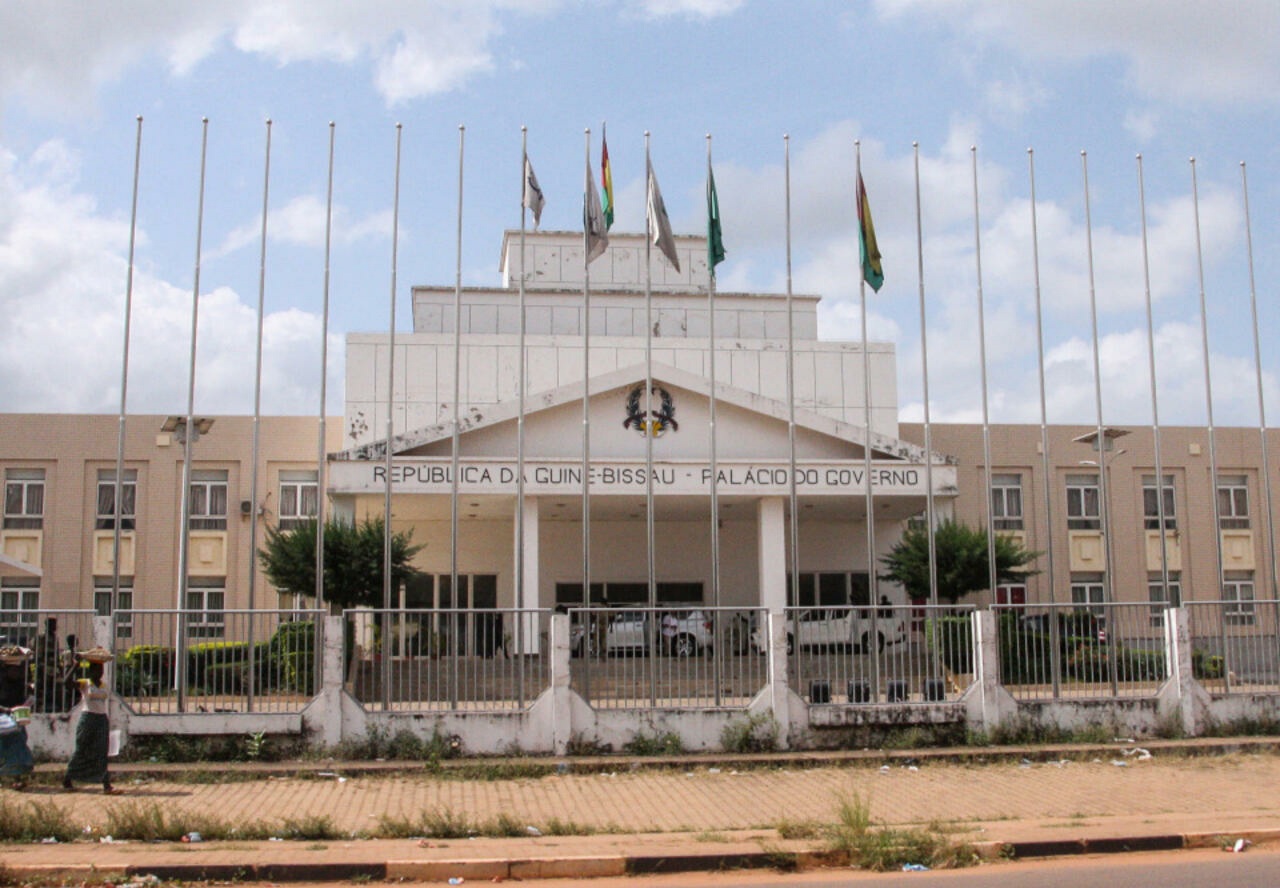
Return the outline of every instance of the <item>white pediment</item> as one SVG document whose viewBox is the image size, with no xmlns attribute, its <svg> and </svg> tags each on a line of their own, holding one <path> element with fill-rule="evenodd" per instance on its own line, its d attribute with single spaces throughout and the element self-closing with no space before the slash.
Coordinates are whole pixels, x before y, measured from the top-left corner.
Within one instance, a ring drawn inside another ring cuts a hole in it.
<svg viewBox="0 0 1280 888">
<path fill-rule="evenodd" d="M 669 420 L 664 431 L 653 439 L 654 459 L 706 459 L 711 453 L 711 390 L 708 380 L 663 364 L 652 367 L 653 384 L 652 409 Z M 787 459 L 790 451 L 788 428 L 790 409 L 781 401 L 720 384 L 716 385 L 716 456 L 726 459 Z M 591 459 L 644 459 L 647 439 L 638 429 L 637 405 L 642 413 L 645 370 L 641 364 L 593 377 L 588 391 Z M 583 447 L 582 387 L 576 384 L 527 396 L 523 407 L 525 458 L 579 458 Z M 807 410 L 795 409 L 797 459 L 862 459 L 866 430 Z M 468 415 L 459 427 L 459 454 L 469 457 L 509 457 L 516 453 L 520 411 L 518 403 L 510 402 Z M 397 456 L 443 457 L 452 454 L 453 424 L 445 421 L 394 437 L 392 447 Z M 872 458 L 923 463 L 924 449 L 889 436 L 871 433 Z M 336 455 L 339 460 L 377 460 L 385 456 L 384 442 L 378 441 Z"/>
</svg>

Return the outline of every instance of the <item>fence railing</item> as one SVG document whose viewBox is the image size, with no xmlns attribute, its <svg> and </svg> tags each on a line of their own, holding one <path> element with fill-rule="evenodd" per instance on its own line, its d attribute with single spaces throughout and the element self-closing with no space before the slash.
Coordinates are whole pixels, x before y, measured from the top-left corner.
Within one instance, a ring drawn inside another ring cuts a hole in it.
<svg viewBox="0 0 1280 888">
<path fill-rule="evenodd" d="M 71 649 L 83 650 L 94 646 L 93 621 L 96 612 L 90 610 L 34 610 L 30 611 L 5 611 L 0 622 L 0 644 L 15 644 L 32 650 L 29 673 L 35 712 L 52 713 L 66 712 L 79 703 L 79 694 L 67 680 L 72 663 Z"/>
<path fill-rule="evenodd" d="M 1009 605 L 995 606 L 1002 685 L 1017 699 L 1105 698 L 1154 696 L 1169 674 L 1164 633 L 1166 609 L 1148 603 L 1115 603 Z"/>
<path fill-rule="evenodd" d="M 875 607 L 830 606 L 787 608 L 785 613 L 792 688 L 811 704 L 937 703 L 957 700 L 974 678 L 972 607 L 882 605 Z"/>
<path fill-rule="evenodd" d="M 113 615 L 113 635 L 116 641 L 113 681 L 116 693 L 138 714 L 254 712 L 292 713 L 302 711 L 320 687 L 319 655 L 322 650 L 322 612 L 285 610 L 271 611 L 120 610 Z"/>
<path fill-rule="evenodd" d="M 1245 693 L 1276 693 L 1280 691 L 1280 600 L 1240 600 L 1186 603 L 1190 628 L 1193 676 L 1213 695 Z"/>
<path fill-rule="evenodd" d="M 718 608 L 693 605 L 669 605 L 653 608 L 570 608 L 571 687 L 597 709 L 690 708 L 745 708 L 767 682 L 768 663 L 752 640 L 756 628 L 764 625 L 765 610 L 758 608 Z"/>
<path fill-rule="evenodd" d="M 525 710 L 550 684 L 550 610 L 537 609 L 351 609 L 344 612 L 344 683 L 348 692 L 370 711 L 500 711 Z"/>
</svg>

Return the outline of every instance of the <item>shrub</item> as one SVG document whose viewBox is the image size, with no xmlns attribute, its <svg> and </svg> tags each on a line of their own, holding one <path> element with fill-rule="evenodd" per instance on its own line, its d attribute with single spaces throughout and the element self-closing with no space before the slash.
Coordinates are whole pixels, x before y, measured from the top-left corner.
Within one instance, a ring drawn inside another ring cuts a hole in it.
<svg viewBox="0 0 1280 888">
<path fill-rule="evenodd" d="M 674 732 L 668 732 L 650 735 L 640 731 L 623 746 L 623 750 L 631 755 L 644 756 L 679 755 L 685 752 L 680 736 Z"/>
<path fill-rule="evenodd" d="M 772 713 L 749 713 L 745 718 L 732 721 L 725 725 L 721 733 L 721 746 L 726 751 L 739 753 L 762 752 L 773 751 L 777 746 L 778 724 Z"/>
</svg>

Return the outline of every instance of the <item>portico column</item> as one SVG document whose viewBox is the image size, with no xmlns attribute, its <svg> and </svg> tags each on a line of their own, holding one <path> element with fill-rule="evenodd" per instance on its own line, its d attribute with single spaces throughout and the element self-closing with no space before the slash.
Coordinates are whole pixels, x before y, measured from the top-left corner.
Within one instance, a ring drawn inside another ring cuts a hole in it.
<svg viewBox="0 0 1280 888">
<path fill-rule="evenodd" d="M 757 504 L 758 561 L 759 569 L 759 604 L 771 613 L 781 613 L 787 602 L 787 575 L 784 501 L 782 497 L 762 497 Z"/>
<path fill-rule="evenodd" d="M 517 515 L 517 527 L 522 517 L 523 527 L 523 554 L 520 550 L 520 532 L 516 530 L 514 542 L 515 554 L 514 562 L 517 570 L 523 569 L 523 584 L 516 582 L 515 587 L 516 595 L 515 606 L 523 610 L 535 610 L 540 606 L 539 589 L 539 520 L 538 497 L 525 495 L 522 513 Z M 539 623 L 536 614 L 528 613 L 522 619 L 519 650 L 523 653 L 538 653 L 540 648 Z"/>
</svg>

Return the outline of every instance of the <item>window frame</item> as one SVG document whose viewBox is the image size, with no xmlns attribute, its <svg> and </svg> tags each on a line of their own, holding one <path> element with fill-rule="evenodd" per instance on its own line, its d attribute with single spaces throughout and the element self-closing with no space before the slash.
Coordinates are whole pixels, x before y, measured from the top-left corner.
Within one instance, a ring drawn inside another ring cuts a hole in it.
<svg viewBox="0 0 1280 888">
<path fill-rule="evenodd" d="M 1223 605 L 1223 621 L 1226 626 L 1253 626 L 1257 621 L 1255 578 L 1252 575 L 1246 578 L 1226 578 L 1223 582 L 1222 599 Z M 1247 588 L 1247 597 L 1241 594 Z"/>
<path fill-rule="evenodd" d="M 192 472 L 188 490 L 188 530 L 227 530 L 227 511 L 229 503 L 229 487 L 228 472 L 224 470 L 200 470 Z M 221 512 L 214 511 L 219 490 L 221 494 Z"/>
<path fill-rule="evenodd" d="M 305 471 L 288 470 L 279 472 L 278 491 L 277 525 L 280 531 L 293 531 L 316 519 L 319 513 L 319 489 L 318 474 L 315 470 Z M 308 495 L 310 499 L 310 510 L 308 511 Z"/>
<path fill-rule="evenodd" d="M 1025 517 L 1022 492 L 1022 476 L 1018 473 L 1001 473 L 992 475 L 990 503 L 993 527 L 996 530 L 1023 530 Z"/>
<path fill-rule="evenodd" d="M 1142 475 L 1143 526 L 1148 530 L 1158 530 L 1160 520 L 1158 499 L 1156 501 L 1157 489 L 1155 475 Z M 1164 498 L 1164 515 L 1165 531 L 1177 530 L 1176 495 L 1176 484 L 1174 474 L 1164 474 L 1164 482 L 1160 485 Z"/>
<path fill-rule="evenodd" d="M 1251 527 L 1250 514 L 1250 503 L 1247 477 L 1242 475 L 1223 475 L 1219 474 L 1216 489 L 1220 529 L 1247 529 Z M 1225 504 L 1223 497 L 1225 493 L 1227 495 Z"/>
<path fill-rule="evenodd" d="M 97 481 L 97 494 L 95 506 L 95 530 L 114 530 L 116 518 L 116 505 L 114 499 L 116 481 L 114 469 L 99 469 Z M 120 483 L 122 507 L 120 518 L 122 530 L 136 530 L 137 478 L 137 469 L 125 469 Z M 105 512 L 103 507 L 109 504 L 111 508 Z"/>
<path fill-rule="evenodd" d="M 1067 513 L 1067 526 L 1069 530 L 1101 530 L 1101 504 L 1100 477 L 1095 474 L 1071 474 L 1066 476 L 1065 482 Z"/>
<path fill-rule="evenodd" d="M 184 616 L 184 630 L 188 638 L 224 638 L 226 633 L 226 596 L 225 579 L 189 578 Z M 214 596 L 218 597 L 217 607 L 210 607 L 210 601 Z"/>
<path fill-rule="evenodd" d="M 5 470 L 5 482 L 2 525 L 4 529 L 42 529 L 47 478 L 45 470 L 38 468 L 13 468 Z M 13 497 L 10 491 L 17 491 L 17 503 L 12 503 Z M 12 510 L 11 503 L 15 506 Z"/>
</svg>

